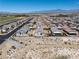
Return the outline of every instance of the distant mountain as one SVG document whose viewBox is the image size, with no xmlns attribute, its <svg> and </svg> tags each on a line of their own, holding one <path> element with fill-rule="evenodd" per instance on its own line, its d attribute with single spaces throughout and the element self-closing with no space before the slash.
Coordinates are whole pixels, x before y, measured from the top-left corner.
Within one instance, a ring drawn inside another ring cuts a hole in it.
<svg viewBox="0 0 79 59">
<path fill-rule="evenodd" d="M 24 14 L 30 14 L 28 13 L 19 13 L 15 12 L 17 13 L 9 12 L 0 12 L 0 16 L 12 15 Z"/>
<path fill-rule="evenodd" d="M 35 11 L 31 13 L 79 13 L 79 9 L 65 10 L 58 9 L 56 10 L 51 10 L 39 11 Z"/>
<path fill-rule="evenodd" d="M 0 12 L 0 16 L 3 15 L 3 16 L 6 15 L 10 15 L 23 14 L 32 14 L 36 13 L 34 14 L 38 13 L 36 14 L 41 13 L 79 13 L 79 9 L 66 10 L 58 9 L 56 10 L 49 10 L 39 11 L 35 11 L 28 13 L 18 13 L 6 12 Z"/>
<path fill-rule="evenodd" d="M 12 15 L 18 14 L 17 13 L 5 12 L 0 12 L 0 16 Z"/>
</svg>

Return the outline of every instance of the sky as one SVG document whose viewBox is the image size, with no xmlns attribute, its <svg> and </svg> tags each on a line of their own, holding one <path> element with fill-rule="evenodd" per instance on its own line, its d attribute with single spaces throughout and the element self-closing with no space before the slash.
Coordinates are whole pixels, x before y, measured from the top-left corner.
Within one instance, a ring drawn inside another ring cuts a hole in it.
<svg viewBox="0 0 79 59">
<path fill-rule="evenodd" d="M 53 10 L 60 9 L 64 10 L 75 9 L 79 9 L 79 0 L 0 0 L 0 11 L 14 12 L 24 13 L 25 12 L 39 11 L 41 11 L 44 10 L 42 11 L 47 10 Z"/>
</svg>

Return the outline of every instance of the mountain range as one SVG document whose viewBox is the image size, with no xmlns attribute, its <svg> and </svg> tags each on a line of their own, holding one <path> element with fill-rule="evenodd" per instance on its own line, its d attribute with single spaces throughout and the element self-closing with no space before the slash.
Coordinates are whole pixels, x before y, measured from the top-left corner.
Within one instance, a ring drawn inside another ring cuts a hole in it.
<svg viewBox="0 0 79 59">
<path fill-rule="evenodd" d="M 3 12 L 0 12 L 0 15 L 13 15 L 20 14 L 24 14 L 37 13 L 79 13 L 79 9 L 75 9 L 67 10 L 58 9 L 56 10 L 49 10 L 39 11 L 35 11 L 28 13 L 18 13 L 6 12 L 7 11 Z"/>
<path fill-rule="evenodd" d="M 79 13 L 79 9 L 78 9 L 66 10 L 59 9 L 55 10 L 50 10 L 38 11 L 34 11 L 30 13 Z"/>
</svg>

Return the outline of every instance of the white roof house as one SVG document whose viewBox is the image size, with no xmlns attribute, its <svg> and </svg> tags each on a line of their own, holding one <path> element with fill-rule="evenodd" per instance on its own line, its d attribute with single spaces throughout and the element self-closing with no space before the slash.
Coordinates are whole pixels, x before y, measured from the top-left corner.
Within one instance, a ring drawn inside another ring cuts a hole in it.
<svg viewBox="0 0 79 59">
<path fill-rule="evenodd" d="M 26 29 L 22 29 L 24 28 L 21 29 L 16 32 L 16 36 L 26 36 L 26 33 L 29 31 Z"/>
</svg>

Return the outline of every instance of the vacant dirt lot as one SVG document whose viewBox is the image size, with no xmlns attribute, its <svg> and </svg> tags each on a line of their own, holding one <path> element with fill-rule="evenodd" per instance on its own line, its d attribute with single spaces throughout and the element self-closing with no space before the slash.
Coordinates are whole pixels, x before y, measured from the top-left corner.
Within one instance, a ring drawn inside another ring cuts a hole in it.
<svg viewBox="0 0 79 59">
<path fill-rule="evenodd" d="M 79 48 L 78 50 L 79 46 L 79 38 L 77 37 L 72 37 L 74 38 L 70 37 L 42 37 L 44 38 L 40 37 L 42 38 L 27 37 L 20 37 L 22 38 L 18 37 L 11 37 L 13 38 L 9 38 L 9 40 L 8 40 L 1 45 L 0 46 L 0 59 L 79 59 Z"/>
</svg>

